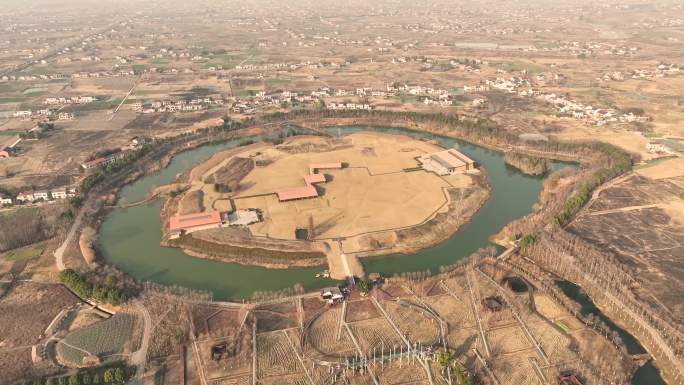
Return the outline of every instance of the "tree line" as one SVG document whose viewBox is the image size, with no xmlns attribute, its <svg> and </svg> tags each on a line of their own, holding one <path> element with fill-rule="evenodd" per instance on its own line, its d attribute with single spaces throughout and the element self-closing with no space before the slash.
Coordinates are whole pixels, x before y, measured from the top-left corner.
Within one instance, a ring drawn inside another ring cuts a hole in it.
<svg viewBox="0 0 684 385">
<path fill-rule="evenodd" d="M 92 298 L 99 302 L 107 303 L 116 306 L 126 301 L 126 294 L 120 289 L 115 286 L 116 282 L 108 279 L 105 285 L 90 282 L 82 275 L 71 269 L 66 269 L 59 273 L 59 281 L 82 298 Z"/>
<path fill-rule="evenodd" d="M 133 372 L 132 368 L 128 368 L 121 364 L 113 366 L 87 369 L 84 369 L 70 375 L 42 378 L 16 383 L 15 385 L 122 385 L 129 380 Z"/>
</svg>

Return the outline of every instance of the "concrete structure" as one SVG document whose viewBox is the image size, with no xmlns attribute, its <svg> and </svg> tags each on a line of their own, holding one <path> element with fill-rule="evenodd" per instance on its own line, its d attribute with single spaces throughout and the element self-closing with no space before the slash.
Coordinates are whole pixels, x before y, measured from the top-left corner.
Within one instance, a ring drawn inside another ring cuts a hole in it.
<svg viewBox="0 0 684 385">
<path fill-rule="evenodd" d="M 259 222 L 259 216 L 256 210 L 237 210 L 227 215 L 228 223 L 231 226 L 246 226 L 253 223 Z"/>
<path fill-rule="evenodd" d="M 184 233 L 190 233 L 195 231 L 221 227 L 226 221 L 220 211 L 209 211 L 207 212 L 196 213 L 184 215 L 175 215 L 170 218 L 169 223 L 169 227 L 173 235 L 178 236 Z"/>
<path fill-rule="evenodd" d="M 306 186 L 290 188 L 279 191 L 276 193 L 280 202 L 302 199 L 306 199 L 318 197 L 318 193 L 314 185 L 314 184 L 327 182 L 323 174 L 316 174 L 317 170 L 324 169 L 342 169 L 342 162 L 336 162 L 334 163 L 327 163 L 309 164 L 309 174 L 304 176 Z"/>
<path fill-rule="evenodd" d="M 306 199 L 318 197 L 318 193 L 316 189 L 310 185 L 306 185 L 308 186 L 291 188 L 279 191 L 277 193 L 279 201 L 283 202 L 286 201 L 302 199 Z"/>
<path fill-rule="evenodd" d="M 475 169 L 475 162 L 465 155 L 454 149 L 450 149 L 426 155 L 418 158 L 422 168 L 428 171 L 434 172 L 440 175 L 450 175 L 455 173 L 466 172 Z"/>
<path fill-rule="evenodd" d="M 327 163 L 318 163 L 310 164 L 309 167 L 309 174 L 316 174 L 317 170 L 326 169 L 341 169 L 342 167 L 342 163 L 340 162 L 331 162 Z"/>
<path fill-rule="evenodd" d="M 322 299 L 327 300 L 329 304 L 333 304 L 337 302 L 344 300 L 344 296 L 340 290 L 339 287 L 330 287 L 328 288 L 322 289 L 321 294 Z"/>
<path fill-rule="evenodd" d="M 63 187 L 51 191 L 51 195 L 53 199 L 64 199 L 70 197 L 74 197 L 76 194 L 76 190 L 73 188 L 69 188 Z"/>
<path fill-rule="evenodd" d="M 51 196 L 49 191 L 45 190 L 38 190 L 40 191 L 35 191 L 33 195 L 34 196 L 34 200 L 42 199 L 43 200 L 48 200 L 50 197 Z"/>
<path fill-rule="evenodd" d="M 103 166 L 124 158 L 127 153 L 126 151 L 122 151 L 115 153 L 108 156 L 99 158 L 84 163 L 80 166 L 86 170 L 101 167 Z"/>
</svg>

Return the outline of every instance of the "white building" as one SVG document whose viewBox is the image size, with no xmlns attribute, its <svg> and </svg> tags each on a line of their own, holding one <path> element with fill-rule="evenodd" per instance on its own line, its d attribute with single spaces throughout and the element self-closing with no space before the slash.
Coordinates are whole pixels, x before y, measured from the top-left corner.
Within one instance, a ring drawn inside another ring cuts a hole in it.
<svg viewBox="0 0 684 385">
<path fill-rule="evenodd" d="M 0 194 L 0 206 L 8 205 L 12 205 L 13 203 L 13 202 L 12 198 L 3 196 L 4 195 Z"/>
</svg>

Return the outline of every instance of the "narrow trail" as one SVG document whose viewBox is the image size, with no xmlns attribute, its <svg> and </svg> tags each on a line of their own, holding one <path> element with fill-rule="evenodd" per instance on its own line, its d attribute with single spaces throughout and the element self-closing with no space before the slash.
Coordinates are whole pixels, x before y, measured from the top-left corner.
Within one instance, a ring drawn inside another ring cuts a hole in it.
<svg viewBox="0 0 684 385">
<path fill-rule="evenodd" d="M 133 352 L 130 358 L 130 364 L 136 366 L 135 379 L 130 383 L 137 384 L 143 384 L 143 377 L 145 370 L 147 353 L 153 325 L 152 324 L 152 320 L 149 312 L 143 304 L 136 301 L 135 306 L 143 318 L 144 324 L 141 345 L 139 349 L 135 352 Z"/>
</svg>

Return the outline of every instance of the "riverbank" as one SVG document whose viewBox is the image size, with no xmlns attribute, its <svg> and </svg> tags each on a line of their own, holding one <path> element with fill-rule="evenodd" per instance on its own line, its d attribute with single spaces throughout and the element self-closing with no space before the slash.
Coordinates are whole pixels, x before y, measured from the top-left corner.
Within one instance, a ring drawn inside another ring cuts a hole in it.
<svg viewBox="0 0 684 385">
<path fill-rule="evenodd" d="M 168 197 L 163 205 L 161 216 L 164 246 L 179 247 L 191 255 L 246 265 L 278 268 L 319 266 L 325 262 L 324 252 L 330 260 L 340 254 L 357 257 L 376 256 L 397 253 L 411 253 L 434 246 L 452 236 L 486 201 L 490 195 L 486 172 L 481 166 L 466 173 L 441 176 L 420 169 L 415 157 L 445 149 L 433 140 L 419 140 L 402 135 L 369 131 L 352 133 L 341 138 L 326 135 L 290 137 L 282 146 L 257 143 L 222 151 L 177 176 L 171 185 L 190 185 L 188 189 Z M 171 240 L 167 239 L 168 218 L 179 213 L 186 214 L 184 207 L 194 207 L 194 212 L 209 210 L 230 211 L 238 209 L 259 210 L 263 221 L 246 227 L 224 227 L 199 231 Z M 308 164 L 328 162 L 342 158 L 348 166 L 339 171 L 324 170 L 328 182 L 320 186 L 325 191 L 321 197 L 294 203 L 278 202 L 272 194 L 283 186 L 298 183 Z M 315 219 L 314 237 L 299 241 L 295 236 L 297 226 L 306 228 L 306 219 Z M 253 164 L 246 171 L 229 169 L 246 162 Z M 226 191 L 216 190 L 216 183 L 233 186 Z"/>
<path fill-rule="evenodd" d="M 526 174 L 535 176 L 539 175 L 543 175 L 548 172 L 549 168 L 547 159 L 529 155 L 514 151 L 507 151 L 505 154 L 504 159 L 507 164 L 517 169 Z"/>
</svg>

